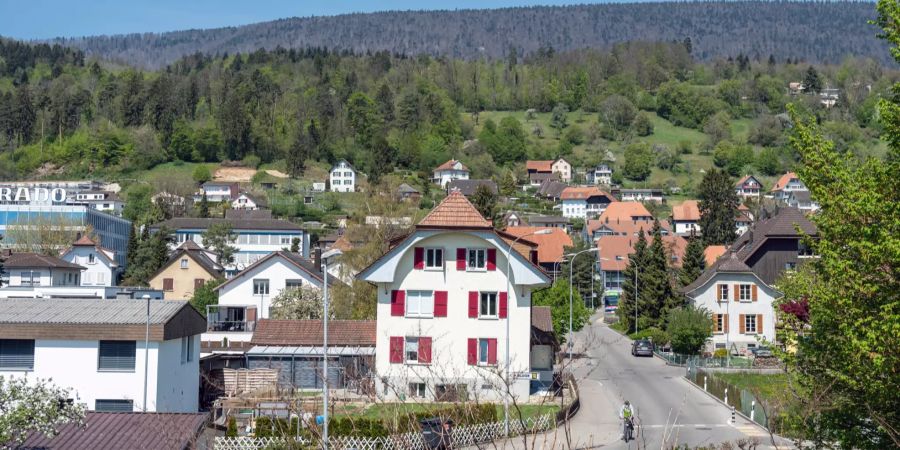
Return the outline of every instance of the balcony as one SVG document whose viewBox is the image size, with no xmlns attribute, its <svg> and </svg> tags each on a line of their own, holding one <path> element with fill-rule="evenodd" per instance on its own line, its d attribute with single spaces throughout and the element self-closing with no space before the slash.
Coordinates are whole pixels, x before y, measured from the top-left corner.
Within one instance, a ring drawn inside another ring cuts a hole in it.
<svg viewBox="0 0 900 450">
<path fill-rule="evenodd" d="M 257 308 L 253 306 L 208 305 L 207 306 L 207 332 L 254 332 L 257 320 Z"/>
</svg>

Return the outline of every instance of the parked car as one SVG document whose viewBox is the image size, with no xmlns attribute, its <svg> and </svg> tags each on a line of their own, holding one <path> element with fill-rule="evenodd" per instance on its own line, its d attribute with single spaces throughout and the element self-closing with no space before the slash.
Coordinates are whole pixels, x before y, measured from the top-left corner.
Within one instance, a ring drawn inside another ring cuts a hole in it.
<svg viewBox="0 0 900 450">
<path fill-rule="evenodd" d="M 753 355 L 758 358 L 769 358 L 775 356 L 769 347 L 762 346 L 751 349 Z"/>
<path fill-rule="evenodd" d="M 633 356 L 653 356 L 653 343 L 646 339 L 644 339 L 633 341 L 633 343 L 631 352 Z"/>
</svg>

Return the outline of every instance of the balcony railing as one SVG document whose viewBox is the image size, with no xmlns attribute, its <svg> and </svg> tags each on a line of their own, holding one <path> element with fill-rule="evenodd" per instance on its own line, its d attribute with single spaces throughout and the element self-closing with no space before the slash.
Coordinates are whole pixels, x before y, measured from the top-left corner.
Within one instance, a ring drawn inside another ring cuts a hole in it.
<svg viewBox="0 0 900 450">
<path fill-rule="evenodd" d="M 250 306 L 237 306 L 207 305 L 207 331 L 214 332 L 251 332 L 255 331 L 256 319 L 256 307 Z"/>
</svg>

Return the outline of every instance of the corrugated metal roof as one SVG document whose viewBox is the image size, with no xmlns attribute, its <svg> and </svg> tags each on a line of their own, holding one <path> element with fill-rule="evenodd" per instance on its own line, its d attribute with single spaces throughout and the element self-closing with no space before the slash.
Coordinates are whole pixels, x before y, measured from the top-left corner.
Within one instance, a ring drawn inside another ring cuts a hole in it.
<svg viewBox="0 0 900 450">
<path fill-rule="evenodd" d="M 65 424 L 59 427 L 59 434 L 51 438 L 39 433 L 31 434 L 19 449 L 38 450 L 80 450 L 84 449 L 101 450 L 142 449 L 167 450 L 182 450 L 192 447 L 202 432 L 207 418 L 207 414 L 176 413 L 121 413 L 87 412 L 85 419 L 85 427 L 81 428 L 74 424 Z"/>
<path fill-rule="evenodd" d="M 291 346 L 254 346 L 247 352 L 247 356 L 262 356 L 266 357 L 285 356 L 299 356 L 322 355 L 322 347 L 305 346 L 301 347 Z M 328 350 L 329 356 L 358 356 L 375 355 L 375 347 L 338 347 L 330 346 Z"/>
<path fill-rule="evenodd" d="M 146 303 L 143 299 L 128 300 L 35 298 L 33 299 L 0 299 L 0 323 L 13 324 L 105 324 L 114 325 L 146 323 Z M 150 305 L 150 324 L 164 324 L 186 306 L 187 302 L 177 301 L 151 300 Z"/>
</svg>

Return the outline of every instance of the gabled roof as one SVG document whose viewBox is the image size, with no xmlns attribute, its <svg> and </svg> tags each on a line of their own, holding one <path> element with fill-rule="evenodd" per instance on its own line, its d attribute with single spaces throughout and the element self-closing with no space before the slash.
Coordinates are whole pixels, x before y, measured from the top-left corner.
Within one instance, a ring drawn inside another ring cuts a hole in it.
<svg viewBox="0 0 900 450">
<path fill-rule="evenodd" d="M 208 415 L 204 413 L 120 412 L 102 412 L 88 411 L 85 415 L 83 428 L 72 422 L 59 426 L 57 435 L 51 437 L 38 433 L 30 434 L 22 445 L 16 448 L 23 450 L 80 450 L 84 449 L 103 450 L 137 449 L 180 450 L 194 448 L 200 435 L 204 430 Z"/>
<path fill-rule="evenodd" d="M 798 226 L 804 235 L 814 235 L 818 233 L 816 227 L 798 208 L 784 207 L 778 209 L 773 217 L 758 221 L 755 226 L 743 234 L 732 244 L 731 248 L 736 249 L 739 258 L 746 262 L 769 238 L 800 238 L 801 234 L 796 231 L 795 226 Z"/>
<path fill-rule="evenodd" d="M 72 246 L 62 252 L 60 256 L 64 256 L 74 249 L 74 247 L 93 247 L 98 255 L 102 256 L 112 266 L 118 266 L 118 264 L 115 260 L 115 251 L 103 247 L 93 241 L 86 235 L 82 235 L 82 237 L 72 244 Z"/>
<path fill-rule="evenodd" d="M 589 220 L 586 225 L 588 235 L 591 236 L 597 231 L 603 229 L 611 230 L 612 235 L 629 236 L 637 237 L 639 232 L 649 233 L 652 229 L 653 225 L 653 221 L 646 219 L 634 220 L 626 219 L 607 222 L 599 219 L 597 220 Z M 661 229 L 668 233 L 663 234 L 670 234 L 672 231 L 668 222 L 660 222 Z"/>
<path fill-rule="evenodd" d="M 587 199 L 593 197 L 603 196 L 608 198 L 611 203 L 616 201 L 613 197 L 594 186 L 589 186 L 587 187 L 568 187 L 563 190 L 560 196 L 560 200 L 576 200 Z"/>
<path fill-rule="evenodd" d="M 174 264 L 180 261 L 182 256 L 187 255 L 199 265 L 212 277 L 217 278 L 222 276 L 224 268 L 208 256 L 208 251 L 203 249 L 192 240 L 187 240 L 180 245 L 170 257 L 149 279 L 152 279 Z"/>
<path fill-rule="evenodd" d="M 545 197 L 550 198 L 559 198 L 563 192 L 568 186 L 567 184 L 556 180 L 549 179 L 543 181 L 538 189 L 538 194 Z"/>
<path fill-rule="evenodd" d="M 449 195 L 420 221 L 417 227 L 422 228 L 472 228 L 493 229 L 492 223 L 484 218 L 462 193 L 458 191 L 452 191 Z"/>
<path fill-rule="evenodd" d="M 570 236 L 561 228 L 554 227 L 549 229 L 552 233 L 544 235 L 539 235 L 533 234 L 526 238 L 530 241 L 537 244 L 538 260 L 541 263 L 554 263 L 560 261 L 564 253 L 566 247 L 573 247 L 573 242 Z M 518 227 L 507 227 L 504 231 L 517 237 L 522 237 L 547 228 L 534 226 L 520 226 Z"/>
<path fill-rule="evenodd" d="M 323 324 L 321 320 L 285 320 L 263 319 L 258 322 L 251 341 L 253 345 L 286 346 L 321 346 L 323 342 Z M 376 320 L 329 320 L 328 346 L 376 346 Z"/>
<path fill-rule="evenodd" d="M 76 264 L 63 260 L 59 258 L 36 253 L 26 252 L 12 252 L 3 262 L 3 267 L 7 269 L 14 268 L 38 268 L 61 269 L 67 269 L 86 270 L 86 268 Z"/>
<path fill-rule="evenodd" d="M 547 172 L 551 172 L 552 166 L 555 161 L 551 160 L 527 160 L 526 163 L 526 171 Z"/>
<path fill-rule="evenodd" d="M 810 191 L 806 190 L 799 190 L 795 191 L 791 191 L 789 198 L 797 202 L 803 203 L 807 203 L 812 201 L 811 195 Z"/>
<path fill-rule="evenodd" d="M 721 256 L 726 253 L 726 246 L 722 245 L 709 245 L 704 250 L 704 258 L 707 267 L 714 265 L 717 259 Z"/>
<path fill-rule="evenodd" d="M 253 202 L 258 206 L 266 206 L 267 202 L 266 202 L 265 198 L 256 195 L 248 192 L 240 192 L 236 199 L 242 196 L 247 198 Z"/>
<path fill-rule="evenodd" d="M 451 191 L 455 189 L 460 191 L 466 197 L 473 195 L 480 186 L 485 185 L 495 196 L 498 192 L 498 186 L 493 180 L 485 179 L 469 179 L 467 180 L 458 179 L 454 180 L 451 180 L 448 185 L 448 191 Z"/>
<path fill-rule="evenodd" d="M 278 219 L 257 219 L 189 218 L 182 217 L 178 218 L 174 218 L 152 225 L 151 229 L 158 229 L 162 227 L 166 227 L 173 230 L 186 229 L 206 229 L 215 224 L 223 223 L 231 225 L 232 230 L 273 230 L 296 231 L 303 231 L 302 227 L 289 221 Z"/>
<path fill-rule="evenodd" d="M 792 178 L 798 178 L 795 172 L 787 172 L 779 178 L 775 185 L 771 190 L 773 192 L 782 190 L 789 183 Z"/>
<path fill-rule="evenodd" d="M 672 218 L 676 221 L 700 221 L 699 202 L 696 200 L 687 200 L 679 205 L 673 207 Z"/>
<path fill-rule="evenodd" d="M 456 170 L 460 170 L 468 172 L 470 170 L 459 161 L 454 159 L 452 159 L 437 167 L 433 171 Z M 460 169 L 455 169 L 454 166 L 458 163 L 460 163 Z"/>
<path fill-rule="evenodd" d="M 349 168 L 355 172 L 356 171 L 354 167 L 345 159 L 340 159 L 333 165 L 329 171 L 329 172 L 334 171 L 341 162 L 345 163 Z"/>
<path fill-rule="evenodd" d="M 281 250 L 272 253 L 260 259 L 238 273 L 233 277 L 216 287 L 216 290 L 220 290 L 229 285 L 244 277 L 257 267 L 274 258 L 281 258 L 308 274 L 321 283 L 323 280 L 323 274 L 320 269 L 316 268 L 314 263 L 302 257 L 300 254 Z M 341 282 L 335 277 L 328 277 L 330 287 Z"/>
<path fill-rule="evenodd" d="M 634 252 L 633 248 L 637 241 L 638 237 L 630 235 L 624 236 L 603 236 L 597 240 L 598 252 L 600 258 L 606 258 L 600 260 L 601 270 L 608 271 L 623 271 L 627 265 L 630 255 Z M 680 236 L 671 234 L 662 236 L 663 244 L 667 254 L 676 257 L 674 261 L 668 261 L 675 267 L 680 267 L 682 263 L 687 244 L 686 240 Z M 652 244 L 654 238 L 650 233 L 651 224 L 646 233 L 647 242 L 648 246 Z"/>
<path fill-rule="evenodd" d="M 718 273 L 747 273 L 751 274 L 758 279 L 761 285 L 767 286 L 762 280 L 757 277 L 750 267 L 747 266 L 739 257 L 736 252 L 730 251 L 717 259 L 714 264 L 706 268 L 700 276 L 690 284 L 684 287 L 681 291 L 689 295 L 692 292 L 703 286 L 707 283 Z"/>
<path fill-rule="evenodd" d="M 735 183 L 735 187 L 740 187 L 752 178 L 754 180 L 755 180 L 758 185 L 762 185 L 761 184 L 758 179 L 752 175 L 746 175 L 741 178 Z"/>
<path fill-rule="evenodd" d="M 96 243 L 92 240 L 85 234 L 86 235 L 83 235 L 71 245 L 75 246 L 84 246 L 95 247 Z"/>
<path fill-rule="evenodd" d="M 551 307 L 547 306 L 531 306 L 531 322 L 532 326 L 543 332 L 552 333 L 553 329 L 552 312 Z"/>
<path fill-rule="evenodd" d="M 631 220 L 636 217 L 641 217 L 652 218 L 652 215 L 641 202 L 614 202 L 610 203 L 598 219 L 605 222 Z"/>
<path fill-rule="evenodd" d="M 407 183 L 403 183 L 397 188 L 398 193 L 405 194 L 415 194 L 419 193 L 419 191 L 408 184 Z"/>
</svg>

